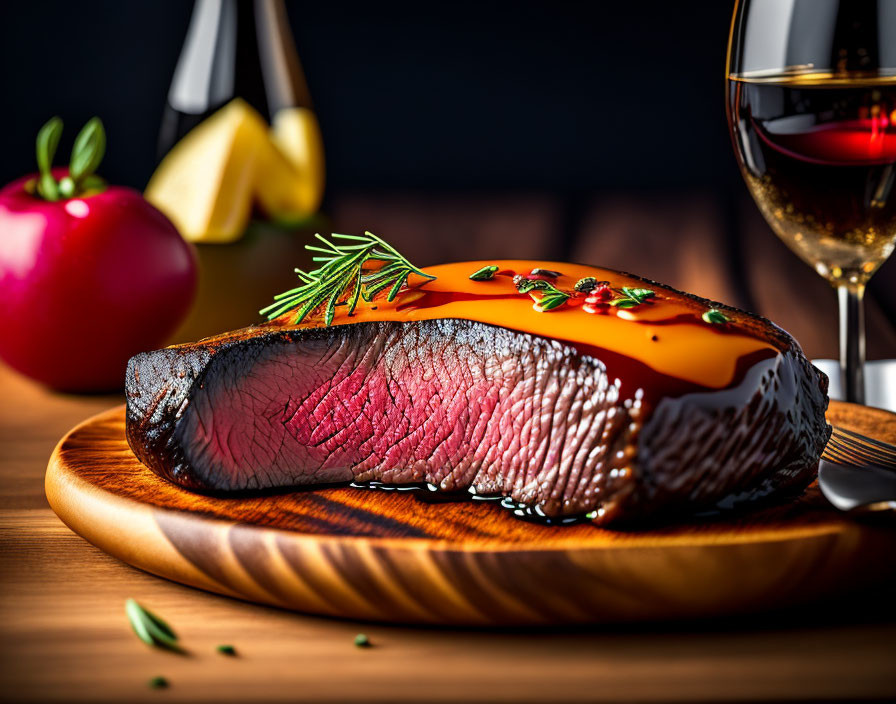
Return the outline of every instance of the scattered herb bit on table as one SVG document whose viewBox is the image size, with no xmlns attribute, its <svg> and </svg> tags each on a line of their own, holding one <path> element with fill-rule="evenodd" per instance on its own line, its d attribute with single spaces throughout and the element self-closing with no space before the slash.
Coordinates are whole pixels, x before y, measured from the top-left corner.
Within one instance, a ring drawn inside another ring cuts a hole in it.
<svg viewBox="0 0 896 704">
<path fill-rule="evenodd" d="M 133 599 L 128 598 L 125 607 L 126 614 L 135 633 L 141 640 L 151 646 L 171 650 L 177 652 L 184 652 L 178 643 L 178 637 L 167 623 L 162 619 L 146 609 Z"/>
<path fill-rule="evenodd" d="M 219 653 L 230 656 L 236 656 L 236 648 L 232 645 L 227 644 L 217 645 L 216 649 Z"/>
<path fill-rule="evenodd" d="M 153 689 L 163 689 L 169 687 L 169 682 L 165 677 L 157 676 L 150 679 L 148 683 L 148 686 Z"/>
<path fill-rule="evenodd" d="M 367 635 L 362 633 L 360 633 L 355 636 L 354 641 L 354 646 L 361 648 L 368 648 L 372 646 L 372 645 Z"/>
</svg>

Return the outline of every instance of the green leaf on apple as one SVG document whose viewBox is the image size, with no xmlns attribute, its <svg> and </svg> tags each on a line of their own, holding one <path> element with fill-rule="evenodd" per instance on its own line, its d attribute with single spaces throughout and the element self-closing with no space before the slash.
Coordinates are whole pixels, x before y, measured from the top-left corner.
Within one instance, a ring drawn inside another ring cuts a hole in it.
<svg viewBox="0 0 896 704">
<path fill-rule="evenodd" d="M 52 175 L 52 164 L 61 136 L 63 128 L 63 122 L 58 116 L 54 116 L 43 125 L 38 134 L 36 142 L 36 156 L 40 175 L 37 187 L 39 193 L 44 199 L 52 201 L 58 200 L 60 196 L 58 186 Z"/>
<path fill-rule="evenodd" d="M 76 137 L 72 151 L 69 175 L 76 185 L 80 185 L 84 178 L 90 175 L 97 169 L 103 158 L 106 146 L 106 137 L 102 122 L 98 117 L 93 117 L 85 125 Z"/>
</svg>

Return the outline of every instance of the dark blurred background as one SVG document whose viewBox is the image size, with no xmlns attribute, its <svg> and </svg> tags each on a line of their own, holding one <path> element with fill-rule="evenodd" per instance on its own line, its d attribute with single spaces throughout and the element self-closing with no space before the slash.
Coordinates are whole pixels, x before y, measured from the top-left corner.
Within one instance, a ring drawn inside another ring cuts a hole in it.
<svg viewBox="0 0 896 704">
<path fill-rule="evenodd" d="M 835 297 L 826 284 L 775 239 L 750 200 L 736 167 L 726 127 L 724 65 L 732 2 L 564 2 L 540 0 L 513 2 L 287 2 L 293 31 L 322 128 L 327 156 L 328 186 L 325 208 L 337 230 L 375 229 L 422 262 L 495 256 L 570 258 L 629 270 L 772 316 L 799 338 L 810 355 L 836 357 Z M 187 30 L 192 4 L 183 0 L 108 2 L 5 2 L 0 10 L 0 50 L 4 67 L 3 154 L 0 176 L 4 183 L 34 168 L 33 138 L 41 123 L 55 113 L 69 126 L 60 151 L 67 152 L 77 128 L 95 113 L 104 119 L 110 144 L 102 172 L 106 178 L 142 189 L 155 166 L 157 135 L 170 79 Z M 896 357 L 894 262 L 879 272 L 869 299 L 869 357 Z"/>
<path fill-rule="evenodd" d="M 597 189 L 719 187 L 737 177 L 724 120 L 724 58 L 731 3 L 715 0 L 686 4 L 665 2 L 563 2 L 553 1 L 420 3 L 416 2 L 287 2 L 292 27 L 325 137 L 330 189 L 403 188 L 521 188 L 582 191 Z M 73 130 L 96 113 L 106 122 L 111 146 L 103 169 L 109 178 L 138 187 L 144 186 L 155 164 L 155 145 L 165 97 L 190 18 L 191 4 L 185 0 L 105 1 L 82 3 L 39 1 L 3 4 L 0 43 L 4 69 L 3 154 L 0 175 L 6 182 L 32 166 L 32 136 L 47 117 L 59 113 Z"/>
</svg>

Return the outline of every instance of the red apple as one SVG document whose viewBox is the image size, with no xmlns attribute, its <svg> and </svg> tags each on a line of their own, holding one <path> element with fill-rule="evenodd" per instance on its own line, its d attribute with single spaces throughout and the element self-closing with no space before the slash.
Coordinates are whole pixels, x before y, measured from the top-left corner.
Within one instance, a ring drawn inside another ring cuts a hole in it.
<svg viewBox="0 0 896 704">
<path fill-rule="evenodd" d="M 22 178 L 0 189 L 0 356 L 13 368 L 54 388 L 67 391 L 102 391 L 122 388 L 127 360 L 137 352 L 161 346 L 184 318 L 192 302 L 196 286 L 195 254 L 171 222 L 132 188 L 107 185 L 92 174 L 105 146 L 101 122 L 93 119 L 93 142 L 78 135 L 70 169 L 49 169 L 58 136 L 44 134 L 53 121 L 43 128 L 37 142 L 41 174 Z M 41 155 L 41 140 L 48 148 Z"/>
</svg>

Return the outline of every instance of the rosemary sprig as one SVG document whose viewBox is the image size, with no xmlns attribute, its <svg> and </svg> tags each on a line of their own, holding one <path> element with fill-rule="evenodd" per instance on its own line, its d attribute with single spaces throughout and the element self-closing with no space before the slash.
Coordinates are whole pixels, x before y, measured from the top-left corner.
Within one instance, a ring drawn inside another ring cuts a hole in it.
<svg viewBox="0 0 896 704">
<path fill-rule="evenodd" d="M 140 639 L 149 645 L 178 652 L 184 652 L 178 643 L 178 637 L 167 623 L 159 617 L 146 609 L 133 599 L 128 598 L 125 604 L 125 611 L 133 630 Z"/>
<path fill-rule="evenodd" d="M 363 236 L 332 234 L 332 239 L 352 242 L 352 244 L 333 243 L 319 234 L 314 235 L 324 246 L 306 245 L 307 250 L 318 253 L 312 260 L 323 264 L 311 272 L 295 269 L 302 285 L 274 297 L 274 302 L 259 313 L 271 320 L 292 309 L 299 309 L 294 322 L 298 323 L 323 305 L 325 324 L 331 326 L 337 305 L 348 305 L 348 315 L 354 313 L 359 297 L 369 302 L 379 293 L 388 288 L 387 301 L 393 301 L 412 273 L 431 281 L 436 278 L 423 272 L 380 238 L 367 231 Z M 383 262 L 383 267 L 364 274 L 365 264 L 372 261 Z"/>
</svg>

